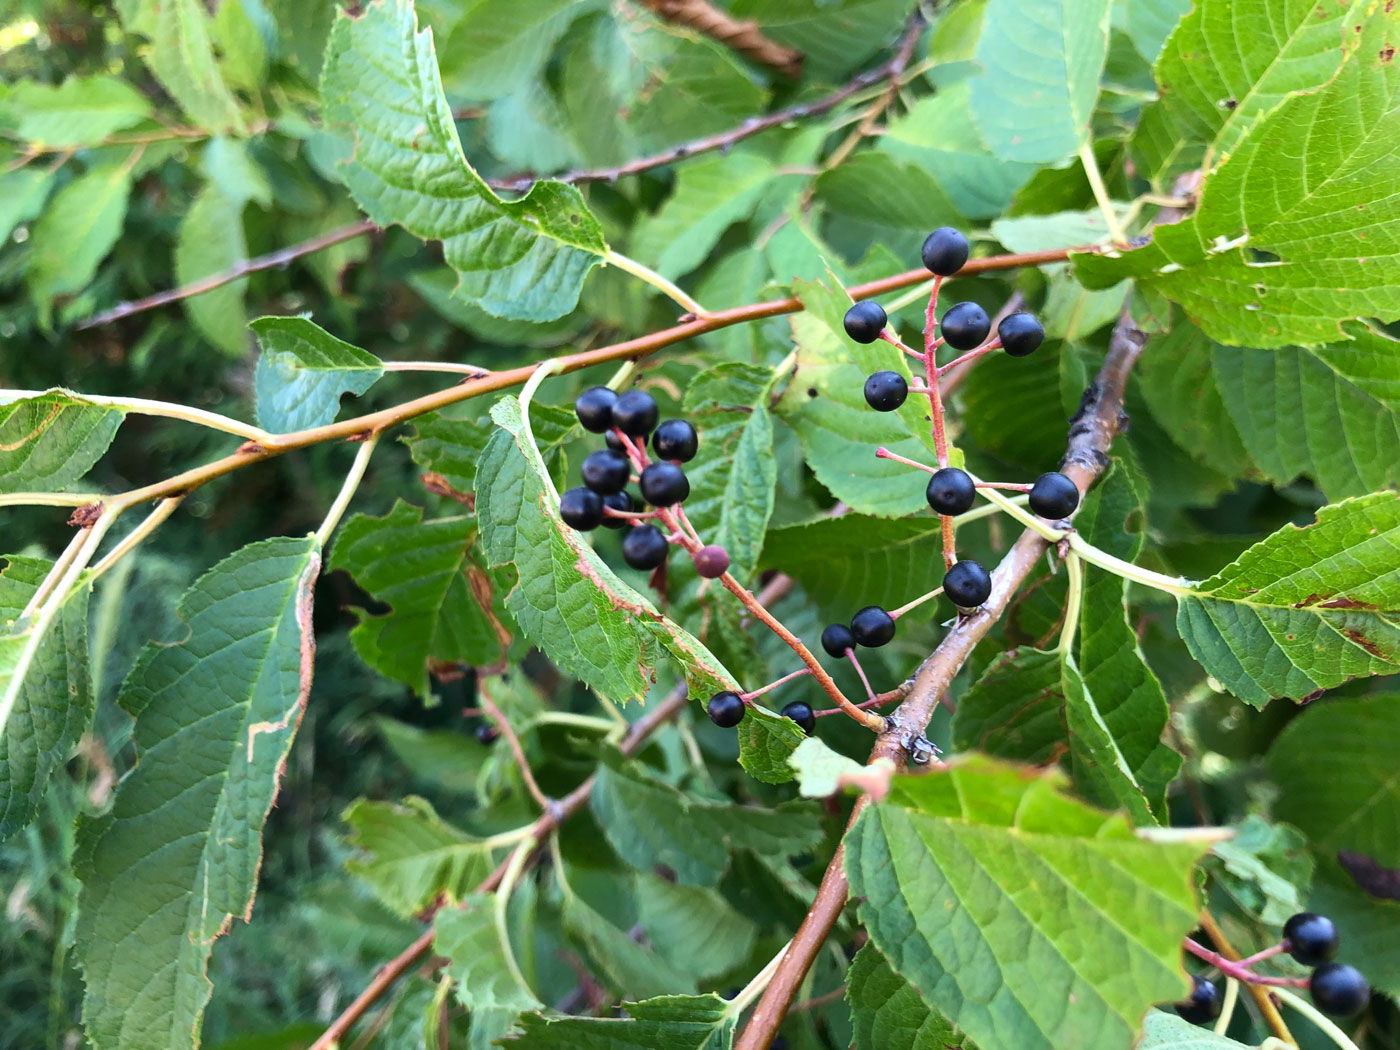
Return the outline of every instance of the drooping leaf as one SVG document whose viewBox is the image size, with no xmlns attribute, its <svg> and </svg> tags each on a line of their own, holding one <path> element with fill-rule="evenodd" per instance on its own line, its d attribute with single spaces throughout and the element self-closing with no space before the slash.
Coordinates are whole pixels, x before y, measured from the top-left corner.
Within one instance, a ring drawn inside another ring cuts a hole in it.
<svg viewBox="0 0 1400 1050">
<path fill-rule="evenodd" d="M 1151 64 L 1157 62 L 1164 44 L 1173 33 L 1177 31 L 1180 20 L 1193 8 L 1189 0 L 1142 0 L 1123 5 L 1123 29 L 1140 55 Z"/>
<path fill-rule="evenodd" d="M 252 200 L 266 209 L 272 205 L 273 192 L 267 171 L 255 158 L 244 141 L 225 136 L 219 136 L 210 140 L 201 159 L 201 169 L 213 184 L 231 201 L 242 203 Z M 235 8 L 240 5 L 236 2 L 221 7 Z"/>
<path fill-rule="evenodd" d="M 219 563 L 186 592 L 178 608 L 187 630 L 179 641 L 149 645 L 124 683 L 118 703 L 136 718 L 133 736 L 139 763 L 119 784 L 111 810 L 80 827 L 81 891 L 75 953 L 86 977 L 83 1014 L 86 1036 L 98 1050 L 122 1050 L 158 1046 L 182 1050 L 197 1046 L 200 1020 L 212 988 L 204 973 L 213 943 L 235 916 L 250 919 L 261 854 L 261 829 L 274 798 L 311 683 L 314 642 L 311 630 L 311 588 L 320 567 L 315 537 L 283 537 L 250 544 Z"/>
<path fill-rule="evenodd" d="M 1348 337 L 1342 323 L 1356 317 L 1400 318 L 1400 252 L 1396 251 L 1400 198 L 1392 193 L 1395 142 L 1400 139 L 1400 70 L 1393 61 L 1377 61 L 1400 28 L 1400 9 L 1379 7 L 1365 17 L 1361 33 L 1347 33 L 1351 54 L 1335 78 L 1319 91 L 1291 96 L 1254 125 L 1204 185 L 1196 212 L 1178 224 L 1156 226 L 1150 245 L 1120 254 L 1076 257 L 1076 274 L 1087 287 L 1105 287 L 1129 276 L 1178 303 L 1209 336 L 1222 343 L 1264 348 L 1330 343 Z"/>
<path fill-rule="evenodd" d="M 608 251 L 602 231 L 574 187 L 541 181 L 523 199 L 507 202 L 497 197 L 466 161 L 441 84 L 430 30 L 419 31 L 411 0 L 375 0 L 356 17 L 340 15 L 331 34 L 321 84 L 326 123 L 345 127 L 355 135 L 355 156 L 342 169 L 352 195 L 373 221 L 381 225 L 400 224 L 418 237 L 442 241 L 446 261 L 459 275 L 458 295 L 497 315 L 528 320 L 550 320 L 572 311 L 586 273 Z"/>
<path fill-rule="evenodd" d="M 1061 795 L 1061 779 L 970 757 L 944 771 L 917 777 L 897 777 L 886 800 L 868 807 L 846 837 L 846 869 L 861 918 L 877 948 L 925 1000 L 978 1044 L 1046 1050 L 1070 1045 L 1125 1050 L 1133 1045 L 1142 1016 L 1154 1002 L 1176 1000 L 1188 987 L 1180 962 L 1180 941 L 1198 922 L 1191 873 L 1201 845 L 1152 843 L 1137 838 L 1122 816 L 1106 814 Z"/>
<path fill-rule="evenodd" d="M 123 412 L 118 408 L 94 404 L 62 390 L 51 390 L 38 396 L 5 403 L 0 395 L 0 491 L 40 490 L 63 490 L 83 476 L 106 451 L 123 419 Z"/>
<path fill-rule="evenodd" d="M 500 659 L 508 634 L 493 613 L 493 582 L 471 554 L 477 534 L 476 522 L 469 515 L 423 521 L 421 509 L 399 500 L 385 517 L 356 515 L 344 524 L 334 545 L 329 567 L 348 571 L 362 588 L 390 609 L 383 613 L 360 613 L 360 624 L 351 631 L 351 640 L 363 660 L 378 671 L 409 685 L 423 698 L 431 697 L 430 673 L 436 666 L 490 666 Z"/>
<path fill-rule="evenodd" d="M 53 770 L 65 761 L 92 719 L 94 707 L 88 653 L 87 618 L 90 584 L 83 582 L 70 591 L 43 639 L 35 639 L 33 618 L 21 619 L 21 614 L 48 574 L 52 564 L 44 559 L 8 555 L 0 572 L 0 709 L 8 713 L 0 733 L 0 841 L 19 830 L 33 818 Z"/>
<path fill-rule="evenodd" d="M 212 183 L 196 197 L 181 225 L 175 256 L 176 277 L 182 285 L 190 284 L 230 268 L 246 259 L 247 250 L 242 221 L 244 201 L 229 197 Z M 218 348 L 231 355 L 242 355 L 248 348 L 244 302 L 247 278 L 239 278 L 206 292 L 183 299 L 183 307 L 201 334 Z"/>
<path fill-rule="evenodd" d="M 457 906 L 446 908 L 438 913 L 434 922 L 434 950 L 448 958 L 447 972 L 453 980 L 458 1000 L 471 1011 L 470 1050 L 484 1050 L 509 1031 L 516 1017 L 522 1012 L 539 1009 L 541 1005 L 530 990 L 520 984 L 510 970 L 493 912 L 494 898 L 490 895 L 472 894 Z"/>
<path fill-rule="evenodd" d="M 1177 627 L 1194 657 L 1237 697 L 1259 708 L 1276 696 L 1300 700 L 1354 677 L 1395 672 L 1400 663 L 1400 562 L 1394 554 L 1400 541 L 1400 497 L 1386 491 L 1321 507 L 1315 524 L 1300 529 L 1289 525 L 1248 549 L 1234 562 L 1178 598 Z"/>
<path fill-rule="evenodd" d="M 27 80 L 14 84 L 5 99 L 4 107 L 16 120 L 15 133 L 23 140 L 50 147 L 75 147 L 95 145 L 113 133 L 132 127 L 150 114 L 150 102 L 131 84 L 115 77 L 100 74 L 91 76 L 69 76 L 58 87 Z"/>
<path fill-rule="evenodd" d="M 520 1032 L 511 1039 L 515 1050 L 729 1050 L 736 1018 L 726 1012 L 727 1003 L 716 994 L 703 996 L 666 996 L 635 1003 L 624 1003 L 625 1016 L 614 1018 L 575 1017 L 547 1018 L 537 1013 L 524 1014 L 520 1021 Z"/>
<path fill-rule="evenodd" d="M 54 298 L 79 291 L 86 287 L 120 235 L 131 188 L 131 171 L 126 165 L 116 164 L 92 169 L 76 178 L 56 194 L 34 223 L 31 236 L 32 250 L 27 275 L 28 288 L 43 316 L 47 316 Z"/>
<path fill-rule="evenodd" d="M 640 871 L 650 871 L 658 863 L 673 869 L 678 882 L 688 885 L 714 886 L 728 868 L 730 854 L 737 849 L 750 849 L 765 855 L 798 853 L 819 843 L 821 834 L 816 812 L 807 803 L 770 810 L 708 802 L 685 793 L 646 774 L 642 766 L 624 761 L 614 752 L 607 753 L 598 771 L 590 802 L 610 845 L 624 860 Z"/>
<path fill-rule="evenodd" d="M 966 1044 L 966 1037 L 925 1001 L 910 983 L 893 971 L 873 943 L 868 943 L 856 953 L 847 977 L 847 1000 L 850 1006 L 854 1033 L 853 1050 L 957 1050 Z"/>
<path fill-rule="evenodd" d="M 486 557 L 493 566 L 513 565 L 518 579 L 506 596 L 506 604 L 524 632 L 562 670 L 575 675 L 601 695 L 619 702 L 646 695 L 648 678 L 664 649 L 678 661 L 694 696 L 707 697 L 723 689 L 735 688 L 732 677 L 697 639 L 658 612 L 648 599 L 619 579 L 596 552 L 558 517 L 558 501 L 534 436 L 514 397 L 505 397 L 491 409 L 499 429 L 487 445 L 479 474 L 490 481 L 478 491 L 478 508 Z"/>
<path fill-rule="evenodd" d="M 766 35 L 785 46 L 800 50 L 804 57 L 803 73 L 809 76 L 841 77 L 854 68 L 882 46 L 891 43 L 898 33 L 900 21 L 908 10 L 892 0 L 737 0 L 732 6 L 735 17 L 755 20 Z"/>
<path fill-rule="evenodd" d="M 267 46 L 259 20 L 263 21 L 271 36 L 272 21 L 258 0 L 224 0 L 217 8 L 210 26 L 210 35 L 216 46 L 219 69 L 227 85 L 255 94 L 263 85 L 268 65 Z"/>
<path fill-rule="evenodd" d="M 1109 2 L 1103 0 L 1075 3 L 1064 0 L 988 0 L 975 59 L 986 71 L 971 80 L 971 115 L 989 149 L 1003 160 L 1033 163 L 1055 163 L 1073 154 L 1086 142 L 1108 48 Z"/>
<path fill-rule="evenodd" d="M 383 373 L 383 364 L 370 353 L 336 338 L 305 317 L 261 317 L 250 324 L 262 348 L 254 378 L 257 417 L 261 426 L 272 432 L 288 432 L 332 423 L 338 412 L 341 396 L 363 394 Z"/>
</svg>

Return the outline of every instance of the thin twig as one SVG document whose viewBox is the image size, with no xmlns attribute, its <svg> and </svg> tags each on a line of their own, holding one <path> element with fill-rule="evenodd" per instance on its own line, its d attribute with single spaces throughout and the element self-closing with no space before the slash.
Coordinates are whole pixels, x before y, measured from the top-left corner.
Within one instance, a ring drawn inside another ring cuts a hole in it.
<svg viewBox="0 0 1400 1050">
<path fill-rule="evenodd" d="M 668 21 L 684 26 L 714 39 L 742 55 L 793 79 L 800 75 L 804 56 L 802 52 L 776 43 L 764 35 L 756 23 L 750 20 L 739 20 L 705 0 L 637 0 L 643 5 Z"/>
<path fill-rule="evenodd" d="M 486 680 L 478 682 L 478 693 L 481 701 L 503 735 L 521 773 L 527 790 L 543 812 L 548 813 L 555 803 L 540 788 L 534 777 L 518 736 L 504 713 L 489 695 Z"/>
<path fill-rule="evenodd" d="M 924 20 L 921 12 L 916 9 L 910 17 L 905 31 L 890 62 L 890 71 L 887 85 L 866 111 L 859 124 L 823 163 L 823 170 L 830 170 L 840 165 L 865 137 L 870 136 L 877 122 L 895 100 L 900 89 L 900 78 L 907 66 L 924 28 Z"/>
</svg>

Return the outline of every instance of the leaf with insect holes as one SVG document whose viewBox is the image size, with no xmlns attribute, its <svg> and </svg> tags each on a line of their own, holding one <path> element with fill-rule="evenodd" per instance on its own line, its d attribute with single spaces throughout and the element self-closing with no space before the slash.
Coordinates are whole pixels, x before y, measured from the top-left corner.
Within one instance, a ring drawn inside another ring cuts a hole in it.
<svg viewBox="0 0 1400 1050">
<path fill-rule="evenodd" d="M 911 983 L 925 1000 L 979 1045 L 1045 1050 L 1068 1046 L 1130 1050 L 1144 1014 L 1153 1003 L 1181 999 L 1188 986 L 1180 962 L 1180 942 L 1198 922 L 1192 872 L 1205 844 L 1148 842 L 1138 838 L 1121 815 L 1103 813 L 1064 795 L 1063 778 L 968 755 L 939 772 L 894 778 L 888 798 L 866 808 L 845 838 L 846 870 L 861 920 L 894 971 Z"/>
<path fill-rule="evenodd" d="M 1319 508 L 1315 524 L 1302 528 L 1289 525 L 1249 548 L 1219 573 L 1178 596 L 1177 628 L 1194 657 L 1233 694 L 1258 708 L 1277 696 L 1300 700 L 1359 676 L 1396 673 L 1400 662 L 1400 496 L 1386 491 Z"/>
<path fill-rule="evenodd" d="M 538 1012 L 522 1015 L 516 1034 L 511 1039 L 512 1050 L 729 1050 L 736 1021 L 725 1000 L 712 993 L 704 996 L 667 996 L 622 1004 L 623 1017 L 546 1017 Z"/>
<path fill-rule="evenodd" d="M 1357 317 L 1400 319 L 1400 196 L 1393 192 L 1396 142 L 1400 140 L 1400 65 L 1386 57 L 1400 31 L 1400 5 L 1374 6 L 1354 18 L 1362 32 L 1346 34 L 1349 56 L 1338 74 L 1319 91 L 1291 96 L 1256 123 L 1204 183 L 1196 210 L 1180 223 L 1156 226 L 1148 246 L 1109 255 L 1075 256 L 1076 275 L 1087 287 L 1105 287 L 1128 277 L 1180 304 L 1205 333 L 1221 343 L 1262 348 L 1333 343 L 1348 336 L 1344 322 Z"/>
<path fill-rule="evenodd" d="M 385 368 L 378 358 L 333 336 L 305 317 L 261 317 L 250 324 L 262 348 L 254 375 L 257 417 L 261 427 L 278 434 L 332 423 L 338 411 L 342 395 L 361 395 L 381 377 Z"/>
<path fill-rule="evenodd" d="M 83 1018 L 86 1036 L 98 1050 L 133 1050 L 155 1046 L 189 1050 L 197 1045 L 201 1018 L 212 989 L 205 970 L 214 943 L 235 916 L 250 919 L 262 853 L 261 832 L 279 785 L 312 680 L 311 590 L 321 564 L 316 539 L 309 536 L 273 538 L 246 546 L 218 564 L 186 590 L 177 608 L 185 628 L 177 641 L 148 644 L 124 683 L 117 703 L 136 719 L 132 736 L 138 763 L 119 783 L 109 812 L 79 821 L 77 866 L 82 883 L 75 951 L 85 979 Z"/>
<path fill-rule="evenodd" d="M 87 624 L 90 583 L 81 582 L 69 592 L 42 642 L 35 642 L 33 619 L 20 617 L 53 566 L 47 559 L 19 556 L 0 557 L 0 686 L 0 709 L 9 711 L 0 734 L 0 841 L 15 833 L 33 819 L 52 773 L 63 764 L 89 726 L 94 710 L 89 662 Z"/>
<path fill-rule="evenodd" d="M 492 417 L 499 428 L 486 447 L 479 473 L 490 482 L 478 491 L 478 511 L 487 560 L 495 567 L 513 565 L 517 578 L 504 600 L 525 634 L 563 671 L 573 674 L 604 697 L 619 702 L 644 696 L 663 651 L 679 662 L 692 696 L 709 696 L 721 690 L 737 688 L 731 675 L 695 637 L 659 613 L 649 600 L 617 577 L 590 545 L 560 519 L 557 498 L 531 428 L 514 397 L 505 397 L 492 407 Z"/>
<path fill-rule="evenodd" d="M 521 200 L 502 201 L 466 161 L 440 78 L 430 29 L 419 30 L 411 0 L 374 0 L 353 17 L 342 13 L 332 30 L 320 83 L 327 125 L 343 127 L 355 135 L 355 154 L 341 169 L 351 195 L 378 225 L 399 224 L 417 237 L 442 241 L 445 260 L 460 275 L 456 295 L 502 317 L 541 321 L 563 316 L 574 308 L 586 273 L 608 252 L 601 227 L 574 186 L 540 181 Z"/>
<path fill-rule="evenodd" d="M 6 403 L 0 393 L 0 491 L 62 491 L 82 477 L 105 454 L 124 418 L 123 409 L 92 403 L 67 391 L 57 389 Z"/>
</svg>

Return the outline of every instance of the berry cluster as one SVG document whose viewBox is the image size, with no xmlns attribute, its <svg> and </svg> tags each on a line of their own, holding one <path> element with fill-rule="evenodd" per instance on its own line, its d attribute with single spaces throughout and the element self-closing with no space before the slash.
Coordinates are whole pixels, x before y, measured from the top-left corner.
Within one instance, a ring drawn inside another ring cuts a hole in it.
<svg viewBox="0 0 1400 1050">
<path fill-rule="evenodd" d="M 881 338 L 923 362 L 925 374 L 924 384 L 913 387 L 896 371 L 879 371 L 869 376 L 864 385 L 864 399 L 875 411 L 898 411 L 912 390 L 929 397 L 934 440 L 939 463 L 936 469 L 894 455 L 881 448 L 876 455 L 905 462 L 931 473 L 926 492 L 927 504 L 944 519 L 945 574 L 942 591 L 961 609 L 976 609 L 991 596 L 991 577 L 977 560 L 956 560 L 950 518 L 970 510 L 978 487 L 1007 488 L 1027 492 L 1032 512 L 1055 521 L 1075 511 L 1081 494 L 1071 478 L 1057 472 L 1042 474 L 1031 486 L 977 482 L 965 470 L 950 465 L 938 381 L 941 375 L 984 354 L 999 349 L 1014 357 L 1026 357 L 1039 347 L 1045 335 L 1041 324 L 1030 312 L 1011 313 L 998 323 L 995 337 L 991 335 L 991 320 L 983 308 L 974 302 L 960 302 L 950 307 L 939 322 L 933 319 L 940 282 L 964 266 L 970 250 L 965 236 L 948 226 L 930 233 L 922 248 L 923 263 L 936 276 L 928 310 L 923 353 L 904 345 L 888 328 L 886 311 L 874 301 L 855 302 L 844 316 L 844 330 L 855 341 L 868 344 Z M 935 351 L 944 344 L 965 353 L 946 365 L 936 366 Z"/>
<path fill-rule="evenodd" d="M 607 448 L 592 451 L 581 464 L 582 486 L 570 489 L 560 496 L 560 517 L 572 528 L 586 532 L 600 526 L 628 530 L 622 541 L 623 558 L 634 570 L 655 570 L 665 563 L 672 542 L 689 548 L 698 573 L 705 578 L 717 578 L 727 571 L 730 557 L 722 547 L 699 544 L 680 506 L 690 493 L 690 483 L 681 465 L 696 456 L 700 442 L 695 428 L 686 420 L 670 419 L 658 423 L 659 410 L 654 397 L 642 390 L 632 390 L 620 395 L 606 386 L 595 386 L 581 393 L 574 404 L 577 417 L 587 431 L 606 435 Z M 636 481 L 642 501 L 654 509 L 643 511 L 626 486 Z M 659 520 L 671 529 L 669 535 L 651 521 Z M 651 460 L 646 451 L 648 440 L 657 459 Z"/>
<path fill-rule="evenodd" d="M 1323 1013 L 1339 1017 L 1351 1016 L 1361 1011 L 1369 1001 L 1370 989 L 1363 975 L 1354 967 L 1332 961 L 1339 947 L 1339 936 L 1333 921 L 1325 916 L 1306 912 L 1293 915 L 1285 923 L 1281 942 L 1239 963 L 1231 964 L 1216 958 L 1216 964 L 1231 976 L 1253 983 L 1306 986 L 1314 1004 Z M 1195 1024 L 1208 1024 L 1219 1018 L 1222 1006 L 1221 993 L 1215 981 L 1193 974 L 1193 990 L 1188 999 L 1173 1006 L 1183 1019 Z M 1309 978 L 1260 977 L 1247 968 L 1254 962 L 1282 953 L 1288 953 L 1296 962 L 1314 968 Z M 1213 955 L 1192 944 L 1188 944 L 1197 955 L 1209 958 Z"/>
</svg>

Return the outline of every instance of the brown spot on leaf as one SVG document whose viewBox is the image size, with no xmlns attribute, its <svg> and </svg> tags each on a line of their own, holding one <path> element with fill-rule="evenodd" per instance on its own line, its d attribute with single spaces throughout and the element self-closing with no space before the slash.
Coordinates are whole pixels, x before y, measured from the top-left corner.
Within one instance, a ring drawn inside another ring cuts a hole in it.
<svg viewBox="0 0 1400 1050">
<path fill-rule="evenodd" d="M 1338 596 L 1320 604 L 1320 608 L 1337 609 L 1372 609 L 1376 608 L 1374 605 L 1343 596 Z"/>
<path fill-rule="evenodd" d="M 1395 54 L 1395 47 L 1389 45 L 1379 50 L 1379 58 L 1382 64 L 1387 64 L 1392 61 Z"/>
<path fill-rule="evenodd" d="M 1368 638 L 1362 631 L 1351 628 L 1345 628 L 1341 631 L 1349 640 L 1369 653 L 1379 659 L 1385 660 L 1389 659 L 1376 643 Z"/>
<path fill-rule="evenodd" d="M 433 472 L 425 472 L 420 475 L 420 480 L 427 491 L 456 501 L 460 503 L 470 510 L 474 510 L 475 502 L 475 494 L 470 492 L 463 492 L 456 490 L 442 474 Z"/>
</svg>

